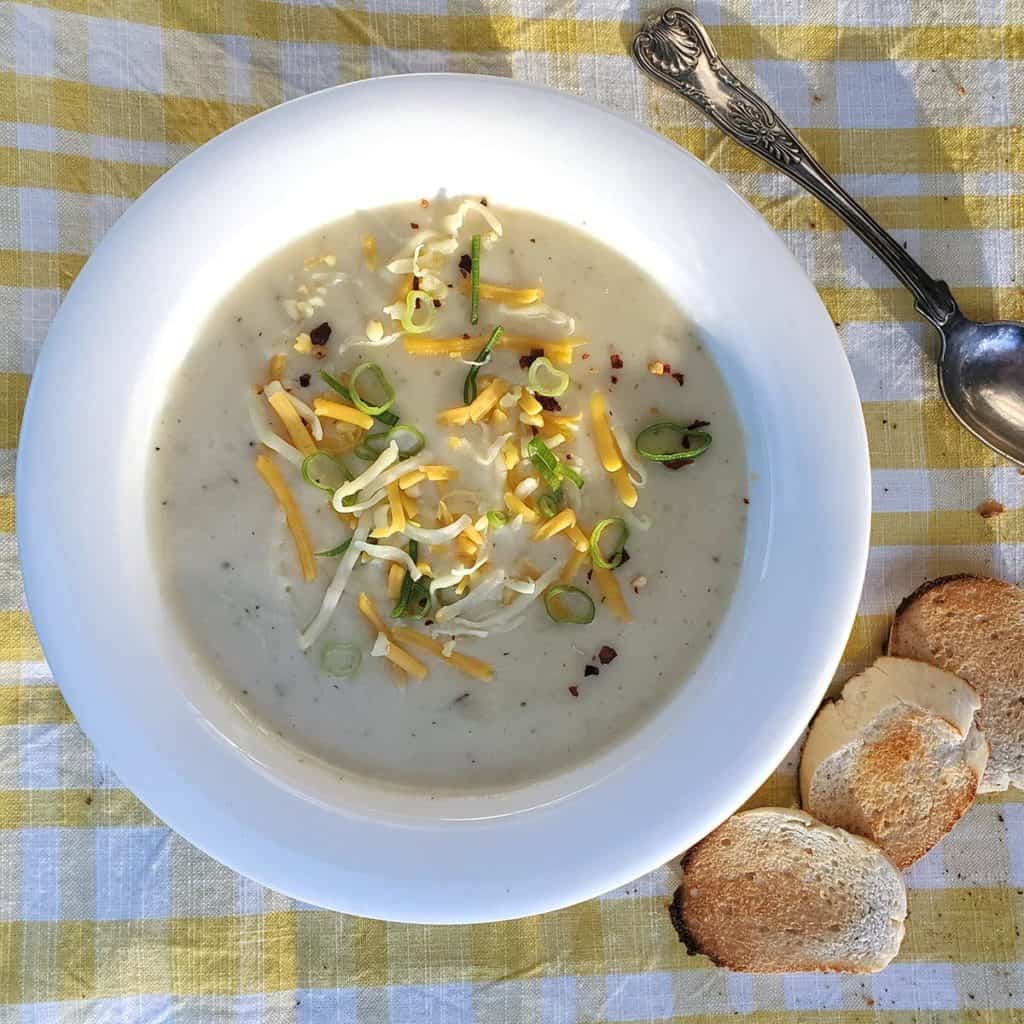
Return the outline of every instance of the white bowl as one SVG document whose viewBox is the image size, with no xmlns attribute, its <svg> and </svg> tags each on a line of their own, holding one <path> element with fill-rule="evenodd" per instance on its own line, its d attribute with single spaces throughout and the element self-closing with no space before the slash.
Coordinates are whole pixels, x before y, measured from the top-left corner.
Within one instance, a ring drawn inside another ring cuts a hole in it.
<svg viewBox="0 0 1024 1024">
<path fill-rule="evenodd" d="M 216 138 L 165 175 L 115 225 L 84 268 L 53 324 L 32 382 L 18 459 L 17 529 L 29 603 L 46 655 L 73 711 L 101 755 L 152 810 L 196 845 L 247 876 L 311 903 L 368 916 L 419 922 L 472 922 L 519 916 L 564 906 L 618 886 L 658 866 L 712 829 L 748 797 L 785 755 L 813 713 L 840 658 L 855 611 L 866 562 L 870 503 L 866 438 L 855 386 L 831 321 L 804 273 L 765 222 L 702 163 L 644 127 L 566 95 L 497 78 L 439 75 L 379 79 L 328 90 L 272 109 Z M 148 541 L 143 490 L 149 432 L 170 379 L 207 314 L 238 279 L 280 246 L 352 210 L 434 193 L 477 193 L 584 226 L 650 271 L 706 333 L 739 409 L 752 473 L 750 522 L 741 577 L 726 619 L 697 671 L 651 722 L 600 758 L 550 780 L 491 796 L 426 798 L 340 780 L 326 766 L 294 756 L 249 724 L 197 673 L 186 642 L 164 612 Z"/>
</svg>

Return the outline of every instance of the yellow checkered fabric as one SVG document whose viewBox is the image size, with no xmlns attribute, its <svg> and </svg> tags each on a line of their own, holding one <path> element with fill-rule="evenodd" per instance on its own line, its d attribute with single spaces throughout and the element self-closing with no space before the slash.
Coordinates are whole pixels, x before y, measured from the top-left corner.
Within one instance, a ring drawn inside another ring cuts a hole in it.
<svg viewBox="0 0 1024 1024">
<path fill-rule="evenodd" d="M 626 0 L 348 0 L 59 0 L 0 4 L 0 787 L 0 1022 L 436 1022 L 815 1021 L 843 1024 L 1024 1020 L 1024 804 L 1019 793 L 984 798 L 952 836 L 910 871 L 910 933 L 897 962 L 874 978 L 730 975 L 682 952 L 664 910 L 675 880 L 670 866 L 600 899 L 544 917 L 488 926 L 427 929 L 351 918 L 296 903 L 227 871 L 164 827 L 98 761 L 72 719 L 45 665 L 25 609 L 13 530 L 14 457 L 29 374 L 58 303 L 97 241 L 134 198 L 171 164 L 229 125 L 281 100 L 342 81 L 395 72 L 454 70 L 513 76 L 578 93 L 645 121 L 705 159 L 766 215 L 810 272 L 841 331 L 860 389 L 870 438 L 875 506 L 867 584 L 841 675 L 877 654 L 894 603 L 930 575 L 965 570 L 1022 578 L 1024 478 L 965 436 L 942 409 L 930 363 L 934 342 L 891 277 L 820 207 L 705 125 L 684 102 L 639 80 L 624 45 L 649 7 Z M 969 314 L 1023 317 L 1024 0 L 709 0 L 698 7 L 726 58 L 755 81 L 830 168 L 936 273 L 951 282 Z M 794 766 L 790 761 L 765 785 L 758 802 L 791 800 Z M 974 509 L 990 497 L 1007 506 L 1004 515 L 984 520 Z M 74 430 L 57 419 L 54 444 Z"/>
</svg>

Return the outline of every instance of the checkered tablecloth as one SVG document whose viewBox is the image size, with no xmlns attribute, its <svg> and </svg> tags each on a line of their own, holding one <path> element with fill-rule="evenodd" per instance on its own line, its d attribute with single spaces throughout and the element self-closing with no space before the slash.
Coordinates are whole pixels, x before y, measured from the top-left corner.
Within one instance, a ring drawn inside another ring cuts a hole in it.
<svg viewBox="0 0 1024 1024">
<path fill-rule="evenodd" d="M 0 1024 L 35 1022 L 462 1022 L 703 1021 L 941 1022 L 1024 1021 L 1024 796 L 998 795 L 980 800 L 956 832 L 910 871 L 909 935 L 897 962 L 874 977 L 741 977 L 683 955 L 664 909 L 675 882 L 671 866 L 597 900 L 540 918 L 465 928 L 414 927 L 350 918 L 297 903 L 231 873 L 171 832 L 121 786 L 82 737 L 41 657 L 22 594 L 13 524 L 14 463 L 22 406 L 38 349 L 63 294 L 97 241 L 133 199 L 174 162 L 226 127 L 280 100 L 347 80 L 396 72 L 452 70 L 508 75 L 578 93 L 647 122 L 709 162 L 766 215 L 811 274 L 840 329 L 858 383 L 870 438 L 874 489 L 872 547 L 864 598 L 840 674 L 847 675 L 877 653 L 895 602 L 929 576 L 966 569 L 1021 581 L 1024 478 L 963 435 L 942 408 L 930 364 L 933 340 L 892 278 L 820 207 L 709 128 L 681 101 L 640 81 L 625 53 L 625 41 L 646 12 L 629 0 L 360 0 L 338 6 L 316 0 L 58 0 L 0 5 L 0 865 Z M 726 0 L 698 6 L 728 61 L 759 85 L 827 165 L 937 274 L 946 277 L 972 315 L 1023 317 L 1024 0 Z M 758 802 L 791 800 L 795 765 L 788 763 L 765 785 Z M 54 411 L 54 443 L 72 446 L 74 428 Z M 982 519 L 975 508 L 990 497 L 1006 505 L 1002 516 Z"/>
</svg>

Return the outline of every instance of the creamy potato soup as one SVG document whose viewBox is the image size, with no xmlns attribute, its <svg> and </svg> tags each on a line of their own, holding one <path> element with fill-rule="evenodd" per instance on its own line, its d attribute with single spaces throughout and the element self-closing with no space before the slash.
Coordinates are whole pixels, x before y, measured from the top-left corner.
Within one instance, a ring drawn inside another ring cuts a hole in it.
<svg viewBox="0 0 1024 1024">
<path fill-rule="evenodd" d="M 644 271 L 579 229 L 479 199 L 441 197 L 365 212 L 335 223 L 277 253 L 242 280 L 204 326 L 173 382 L 152 436 L 149 482 L 153 547 L 170 605 L 205 672 L 269 732 L 346 773 L 427 791 L 499 789 L 549 776 L 593 756 L 646 721 L 693 671 L 724 616 L 744 548 L 747 479 L 741 427 L 717 368 L 683 313 Z"/>
</svg>

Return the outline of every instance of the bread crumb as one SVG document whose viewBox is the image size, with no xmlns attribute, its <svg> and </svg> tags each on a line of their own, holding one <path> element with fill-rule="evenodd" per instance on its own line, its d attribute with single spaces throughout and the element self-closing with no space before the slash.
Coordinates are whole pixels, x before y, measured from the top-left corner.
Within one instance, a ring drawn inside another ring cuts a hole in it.
<svg viewBox="0 0 1024 1024">
<path fill-rule="evenodd" d="M 647 585 L 648 581 L 646 577 L 642 575 L 639 575 L 631 581 L 631 586 L 635 594 L 639 594 L 642 589 Z"/>
<path fill-rule="evenodd" d="M 295 339 L 293 346 L 294 350 L 300 353 L 307 354 L 312 350 L 312 341 L 310 335 L 305 332 L 301 332 Z"/>
<path fill-rule="evenodd" d="M 660 376 L 666 372 L 665 364 L 659 360 L 654 360 L 648 363 L 648 370 L 651 374 Z"/>
<path fill-rule="evenodd" d="M 993 499 L 987 499 L 980 504 L 977 508 L 977 512 L 982 518 L 987 519 L 999 516 L 1005 512 L 1005 508 L 1003 504 Z"/>
<path fill-rule="evenodd" d="M 372 319 L 366 323 L 365 332 L 367 339 L 373 342 L 378 342 L 384 337 L 383 325 L 380 320 Z"/>
</svg>

